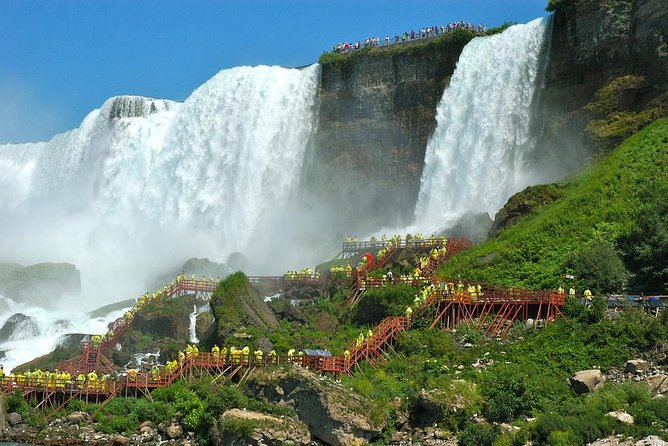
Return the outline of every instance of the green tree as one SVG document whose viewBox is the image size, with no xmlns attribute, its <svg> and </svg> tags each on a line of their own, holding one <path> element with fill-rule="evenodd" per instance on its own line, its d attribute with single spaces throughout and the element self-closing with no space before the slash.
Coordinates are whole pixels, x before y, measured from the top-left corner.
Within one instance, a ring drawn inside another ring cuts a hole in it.
<svg viewBox="0 0 668 446">
<path fill-rule="evenodd" d="M 624 260 L 629 269 L 633 274 L 630 284 L 632 290 L 638 292 L 657 292 L 664 293 L 668 292 L 668 243 L 668 196 L 668 183 L 658 181 L 653 186 L 645 189 L 641 194 L 643 205 L 638 211 L 635 226 L 628 235 L 620 240 L 619 245 L 624 253 Z"/>
<path fill-rule="evenodd" d="M 628 282 L 629 273 L 612 243 L 604 239 L 597 238 L 584 246 L 575 253 L 569 262 L 569 266 L 575 271 L 579 279 L 595 294 L 621 292 L 626 286 Z"/>
</svg>

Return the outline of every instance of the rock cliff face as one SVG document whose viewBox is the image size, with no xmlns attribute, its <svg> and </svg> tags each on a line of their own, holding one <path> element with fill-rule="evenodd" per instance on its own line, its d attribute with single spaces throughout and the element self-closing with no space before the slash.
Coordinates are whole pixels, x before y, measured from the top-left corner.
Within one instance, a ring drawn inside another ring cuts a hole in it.
<svg viewBox="0 0 668 446">
<path fill-rule="evenodd" d="M 347 58 L 340 62 L 323 64 L 320 96 L 318 132 L 315 137 L 314 154 L 304 178 L 307 185 L 324 184 L 323 190 L 312 191 L 322 201 L 335 204 L 332 209 L 348 209 L 343 213 L 322 215 L 327 220 L 356 222 L 361 229 L 376 229 L 383 225 L 410 223 L 419 188 L 427 140 L 435 128 L 436 107 L 449 80 L 466 40 L 405 47 L 402 52 L 395 48 Z"/>
<path fill-rule="evenodd" d="M 647 103 L 668 89 L 668 9 L 664 0 L 566 0 L 559 3 L 555 10 L 549 62 L 545 75 L 545 85 L 538 99 L 537 113 L 541 114 L 542 139 L 539 145 L 561 155 L 574 156 L 578 154 L 566 151 L 569 147 L 578 151 L 589 151 L 592 146 L 585 129 L 592 116 L 582 108 L 592 101 L 595 92 L 615 79 L 630 74 L 641 76 L 645 79 L 643 85 L 633 90 L 624 101 L 623 111 L 638 111 L 645 107 Z"/>
<path fill-rule="evenodd" d="M 426 45 L 411 49 L 391 48 L 324 64 L 322 68 L 318 130 L 314 138 L 313 155 L 302 178 L 313 207 L 326 227 L 342 226 L 352 233 L 405 225 L 411 221 L 419 189 L 427 141 L 435 127 L 436 107 L 453 72 L 466 41 L 459 41 L 441 45 Z M 535 125 L 532 136 L 536 140 L 538 167 L 548 169 L 569 159 L 566 170 L 578 170 L 594 145 L 585 130 L 593 115 L 582 107 L 592 101 L 595 92 L 618 77 L 633 74 L 644 78 L 643 86 L 625 94 L 623 111 L 639 111 L 668 88 L 668 10 L 664 0 L 562 0 L 554 14 L 548 65 L 541 77 L 542 86 L 534 103 Z M 328 213 L 319 203 L 325 203 L 340 211 Z"/>
</svg>

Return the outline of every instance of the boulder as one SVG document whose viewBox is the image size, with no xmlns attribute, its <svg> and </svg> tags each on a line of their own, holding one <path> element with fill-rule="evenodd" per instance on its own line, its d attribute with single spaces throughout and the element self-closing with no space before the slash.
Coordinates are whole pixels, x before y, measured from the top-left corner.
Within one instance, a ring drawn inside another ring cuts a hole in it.
<svg viewBox="0 0 668 446">
<path fill-rule="evenodd" d="M 14 426 L 23 423 L 23 420 L 21 415 L 15 412 L 10 412 L 12 413 L 7 414 L 6 419 L 10 426 Z"/>
<path fill-rule="evenodd" d="M 650 366 L 649 362 L 641 359 L 633 359 L 635 360 L 630 360 L 626 363 L 625 368 L 625 373 L 640 374 L 649 370 Z"/>
<path fill-rule="evenodd" d="M 248 383 L 248 389 L 260 397 L 277 404 L 286 405 L 294 409 L 300 421 L 308 427 L 312 436 L 325 443 L 335 446 L 344 446 L 364 444 L 378 437 L 388 420 L 372 420 L 369 416 L 373 407 L 371 402 L 332 380 L 322 379 L 308 370 L 295 367 L 273 373 L 265 372 L 255 374 Z M 279 387 L 282 392 L 276 392 Z"/>
<path fill-rule="evenodd" d="M 656 395 L 660 395 L 668 393 L 668 375 L 653 375 L 655 376 L 648 377 L 642 381 L 644 383 L 648 386 L 651 392 Z"/>
<path fill-rule="evenodd" d="M 172 440 L 180 438 L 183 434 L 183 429 L 180 424 L 175 423 L 171 423 L 165 430 L 165 434 L 166 434 L 168 438 L 172 439 Z"/>
<path fill-rule="evenodd" d="M 131 438 L 119 434 L 115 434 L 113 438 L 113 444 L 120 446 L 124 446 L 128 445 L 131 441 Z"/>
<path fill-rule="evenodd" d="M 427 391 L 422 389 L 416 401 L 415 406 L 411 412 L 411 424 L 415 426 L 432 426 L 434 423 L 450 414 L 455 414 L 465 410 L 470 405 L 470 401 L 467 401 L 467 396 L 476 395 L 476 384 L 463 380 L 454 380 L 449 383 L 448 389 L 435 389 Z"/>
<path fill-rule="evenodd" d="M 634 424 L 634 417 L 629 414 L 623 411 L 614 411 L 606 414 L 606 416 L 613 418 L 625 424 L 632 425 Z"/>
<path fill-rule="evenodd" d="M 87 412 L 75 411 L 77 412 L 73 412 L 67 416 L 67 421 L 71 423 L 79 424 L 84 423 L 90 421 L 90 416 Z"/>
<path fill-rule="evenodd" d="M 232 409 L 225 412 L 219 419 L 215 421 L 211 429 L 211 437 L 213 444 L 217 446 L 248 445 L 261 446 L 259 445 L 274 446 L 282 445 L 287 443 L 305 446 L 311 444 L 311 436 L 308 429 L 303 423 L 284 417 L 280 418 L 256 412 L 237 409 Z"/>
<path fill-rule="evenodd" d="M 36 321 L 29 316 L 20 313 L 16 313 L 10 317 L 0 329 L 0 342 L 5 342 L 11 339 L 13 340 L 26 339 L 40 335 L 40 330 Z"/>
<path fill-rule="evenodd" d="M 589 370 L 578 371 L 569 381 L 571 386 L 578 395 L 595 391 L 597 389 L 604 384 L 605 379 L 600 370 L 596 369 Z"/>
</svg>

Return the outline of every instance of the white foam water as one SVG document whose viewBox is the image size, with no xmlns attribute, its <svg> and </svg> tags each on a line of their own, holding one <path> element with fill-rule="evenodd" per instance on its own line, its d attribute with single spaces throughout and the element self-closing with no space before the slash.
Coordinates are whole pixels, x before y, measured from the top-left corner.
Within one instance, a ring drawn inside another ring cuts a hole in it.
<svg viewBox="0 0 668 446">
<path fill-rule="evenodd" d="M 551 18 L 541 18 L 524 25 L 514 25 L 498 35 L 475 38 L 464 48 L 449 85 L 444 92 L 437 109 L 437 127 L 427 146 L 420 190 L 415 212 L 416 227 L 425 231 L 440 229 L 454 222 L 468 212 L 480 213 L 487 212 L 493 217 L 511 195 L 529 185 L 539 181 L 529 161 L 533 148 L 529 138 L 532 100 L 538 84 L 537 77 L 544 59 L 543 50 Z"/>
</svg>

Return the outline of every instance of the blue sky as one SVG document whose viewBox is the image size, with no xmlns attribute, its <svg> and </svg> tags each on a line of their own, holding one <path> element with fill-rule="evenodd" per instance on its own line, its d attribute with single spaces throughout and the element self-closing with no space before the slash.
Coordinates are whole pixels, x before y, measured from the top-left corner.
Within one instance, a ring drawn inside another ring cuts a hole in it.
<svg viewBox="0 0 668 446">
<path fill-rule="evenodd" d="M 524 23 L 546 14 L 544 8 L 547 0 L 354 0 L 231 0 L 211 1 L 189 0 L 0 0 L 0 142 L 17 142 L 46 140 L 55 134 L 78 126 L 87 113 L 101 105 L 109 96 L 133 94 L 183 100 L 196 88 L 222 69 L 240 65 L 267 65 L 300 66 L 315 62 L 320 54 L 338 41 L 352 41 L 372 35 L 382 36 L 410 29 L 462 19 L 493 26 L 509 21 Z"/>
</svg>

